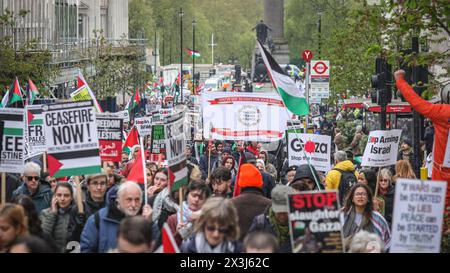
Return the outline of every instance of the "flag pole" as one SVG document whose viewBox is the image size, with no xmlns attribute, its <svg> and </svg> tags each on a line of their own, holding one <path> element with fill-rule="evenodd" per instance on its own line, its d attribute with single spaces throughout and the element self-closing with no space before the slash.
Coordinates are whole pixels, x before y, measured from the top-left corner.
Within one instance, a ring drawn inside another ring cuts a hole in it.
<svg viewBox="0 0 450 273">
<path fill-rule="evenodd" d="M 7 173 L 3 172 L 1 174 L 1 199 L 0 208 L 3 208 L 5 206 L 6 202 L 6 174 Z"/>
<path fill-rule="evenodd" d="M 44 151 L 43 156 L 43 172 L 47 172 L 47 151 Z"/>
<path fill-rule="evenodd" d="M 180 224 L 183 224 L 183 190 L 181 186 L 179 189 L 179 198 L 180 214 Z"/>
<path fill-rule="evenodd" d="M 83 202 L 82 197 L 82 192 L 80 178 L 78 175 L 74 177 L 76 186 L 76 192 L 77 190 L 76 196 L 77 194 L 77 201 L 76 199 L 78 209 L 78 213 L 83 214 L 84 212 Z"/>
<path fill-rule="evenodd" d="M 146 172 L 145 159 L 143 145 L 143 138 L 144 137 L 140 136 L 140 143 L 141 159 L 143 168 L 144 176 L 144 205 L 148 203 L 148 199 L 147 186 L 148 185 Z"/>
</svg>

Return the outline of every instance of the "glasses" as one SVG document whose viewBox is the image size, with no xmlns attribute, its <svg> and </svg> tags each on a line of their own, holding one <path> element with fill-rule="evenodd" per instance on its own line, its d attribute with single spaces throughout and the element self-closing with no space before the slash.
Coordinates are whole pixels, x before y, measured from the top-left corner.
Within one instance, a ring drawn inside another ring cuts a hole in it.
<svg viewBox="0 0 450 273">
<path fill-rule="evenodd" d="M 358 197 L 367 197 L 367 193 L 355 193 L 355 196 Z"/>
<path fill-rule="evenodd" d="M 207 231 L 211 232 L 215 232 L 217 229 L 219 233 L 224 234 L 228 232 L 230 230 L 227 228 L 218 228 L 214 226 L 206 226 Z"/>
<path fill-rule="evenodd" d="M 384 181 L 389 182 L 391 180 L 387 179 L 380 179 L 380 181 Z"/>
<path fill-rule="evenodd" d="M 39 181 L 40 177 L 38 176 L 27 176 L 27 180 L 29 181 L 36 180 L 34 181 Z"/>
</svg>

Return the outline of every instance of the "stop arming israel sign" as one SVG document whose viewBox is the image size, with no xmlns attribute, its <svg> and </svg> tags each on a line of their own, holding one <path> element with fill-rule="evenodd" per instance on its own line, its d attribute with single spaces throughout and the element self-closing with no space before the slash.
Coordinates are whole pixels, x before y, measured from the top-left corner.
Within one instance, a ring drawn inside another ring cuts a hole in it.
<svg viewBox="0 0 450 273">
<path fill-rule="evenodd" d="M 309 158 L 310 162 L 318 171 L 322 171 L 326 172 L 330 170 L 331 166 L 330 158 L 331 138 L 330 136 L 325 135 L 305 134 L 295 133 L 294 130 L 289 130 L 287 135 L 288 151 L 288 156 L 289 166 L 293 165 L 297 165 L 308 164 L 307 158 Z"/>
<path fill-rule="evenodd" d="M 396 183 L 392 230 L 392 239 L 390 253 L 420 253 L 439 253 L 440 251 L 442 229 L 447 182 L 441 181 L 427 181 L 403 179 L 398 179 Z"/>
<path fill-rule="evenodd" d="M 380 131 L 382 130 L 370 132 L 367 143 L 364 153 L 361 166 L 378 167 L 382 167 L 396 164 L 399 143 L 402 130 L 395 129 L 397 130 Z"/>
<path fill-rule="evenodd" d="M 44 128 L 48 154 L 48 167 L 50 175 L 57 177 L 99 173 L 101 170 L 101 166 L 99 152 L 99 145 L 95 112 L 93 101 L 82 101 L 76 102 L 47 105 L 43 105 L 44 121 Z"/>
<path fill-rule="evenodd" d="M 23 173 L 23 168 L 24 164 L 23 157 L 23 139 L 24 117 L 24 109 L 8 108 L 0 108 L 0 119 L 4 124 L 2 132 L 0 132 L 0 152 L 1 150 L 0 159 L 0 172 L 17 173 Z"/>
</svg>

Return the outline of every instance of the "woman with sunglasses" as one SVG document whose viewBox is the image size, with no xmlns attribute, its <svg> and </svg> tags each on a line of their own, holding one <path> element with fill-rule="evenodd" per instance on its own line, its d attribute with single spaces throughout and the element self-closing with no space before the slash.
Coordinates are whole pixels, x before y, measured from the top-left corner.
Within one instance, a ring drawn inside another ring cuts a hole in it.
<svg viewBox="0 0 450 273">
<path fill-rule="evenodd" d="M 380 171 L 378 178 L 378 191 L 377 198 L 373 201 L 375 201 L 375 209 L 381 213 L 389 224 L 390 225 L 392 221 L 393 208 L 395 189 L 393 181 L 393 177 L 391 171 L 385 168 Z"/>
<path fill-rule="evenodd" d="M 22 194 L 26 195 L 31 197 L 35 205 L 38 212 L 50 207 L 52 199 L 53 194 L 50 185 L 45 181 L 40 179 L 41 167 L 37 164 L 33 162 L 29 162 L 25 164 L 24 169 L 23 177 L 22 178 L 24 182 L 21 186 L 14 191 L 12 197 L 13 199 Z"/>
<path fill-rule="evenodd" d="M 343 235 L 347 245 L 355 234 L 361 230 L 364 230 L 378 235 L 383 241 L 387 250 L 390 246 L 390 230 L 388 224 L 383 216 L 373 208 L 373 197 L 370 189 L 366 184 L 358 183 L 351 188 L 350 189 L 349 194 L 345 202 L 345 206 L 343 208 L 344 218 Z"/>
<path fill-rule="evenodd" d="M 236 240 L 239 238 L 239 229 L 237 212 L 235 207 L 229 199 L 225 199 L 221 197 L 210 197 L 202 207 L 202 214 L 195 224 L 194 234 L 188 240 L 184 241 L 181 248 L 181 252 L 186 253 L 238 253 L 242 252 L 242 243 Z"/>
<path fill-rule="evenodd" d="M 43 231 L 54 239 L 59 251 L 63 253 L 73 249 L 67 248 L 67 243 L 73 241 L 79 242 L 85 221 L 85 213 L 78 213 L 78 209 L 74 201 L 73 188 L 69 183 L 61 183 L 61 182 L 56 185 L 55 194 L 52 200 L 52 204 L 50 208 L 44 210 L 40 216 Z"/>
</svg>

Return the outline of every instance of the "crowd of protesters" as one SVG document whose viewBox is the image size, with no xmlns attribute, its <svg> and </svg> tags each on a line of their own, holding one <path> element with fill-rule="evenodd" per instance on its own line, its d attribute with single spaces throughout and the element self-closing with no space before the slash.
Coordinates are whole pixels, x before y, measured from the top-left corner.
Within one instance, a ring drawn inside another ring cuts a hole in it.
<svg viewBox="0 0 450 273">
<path fill-rule="evenodd" d="M 186 145 L 188 185 L 184 186 L 182 203 L 178 192 L 171 192 L 168 186 L 170 179 L 168 169 L 160 166 L 159 162 L 147 161 L 145 172 L 148 183 L 146 192 L 143 186 L 126 179 L 140 151 L 139 146 L 132 147 L 130 154 L 124 153 L 119 164 L 105 164 L 102 173 L 82 176 L 80 183 L 71 177 L 55 178 L 42 171 L 42 166 L 35 162 L 27 162 L 22 175 L 7 174 L 7 203 L 0 211 L 0 252 L 48 252 L 135 253 L 162 252 L 163 227 L 167 224 L 181 252 L 192 253 L 288 252 L 292 252 L 287 203 L 287 195 L 304 191 L 338 190 L 344 219 L 342 230 L 346 252 L 388 252 L 390 245 L 390 229 L 392 222 L 396 179 L 402 178 L 415 179 L 412 158 L 411 142 L 407 139 L 402 141 L 396 165 L 381 169 L 361 168 L 355 158 L 364 152 L 363 144 L 368 133 L 356 123 L 353 139 L 346 142 L 336 124 L 324 120 L 316 127 L 316 133 L 332 134 L 334 144 L 333 167 L 326 173 L 316 171 L 312 165 L 289 166 L 282 142 L 274 152 L 264 149 L 263 143 L 238 141 L 219 141 L 208 143 L 197 137 Z M 240 194 L 236 194 L 236 187 L 240 188 Z"/>
</svg>

